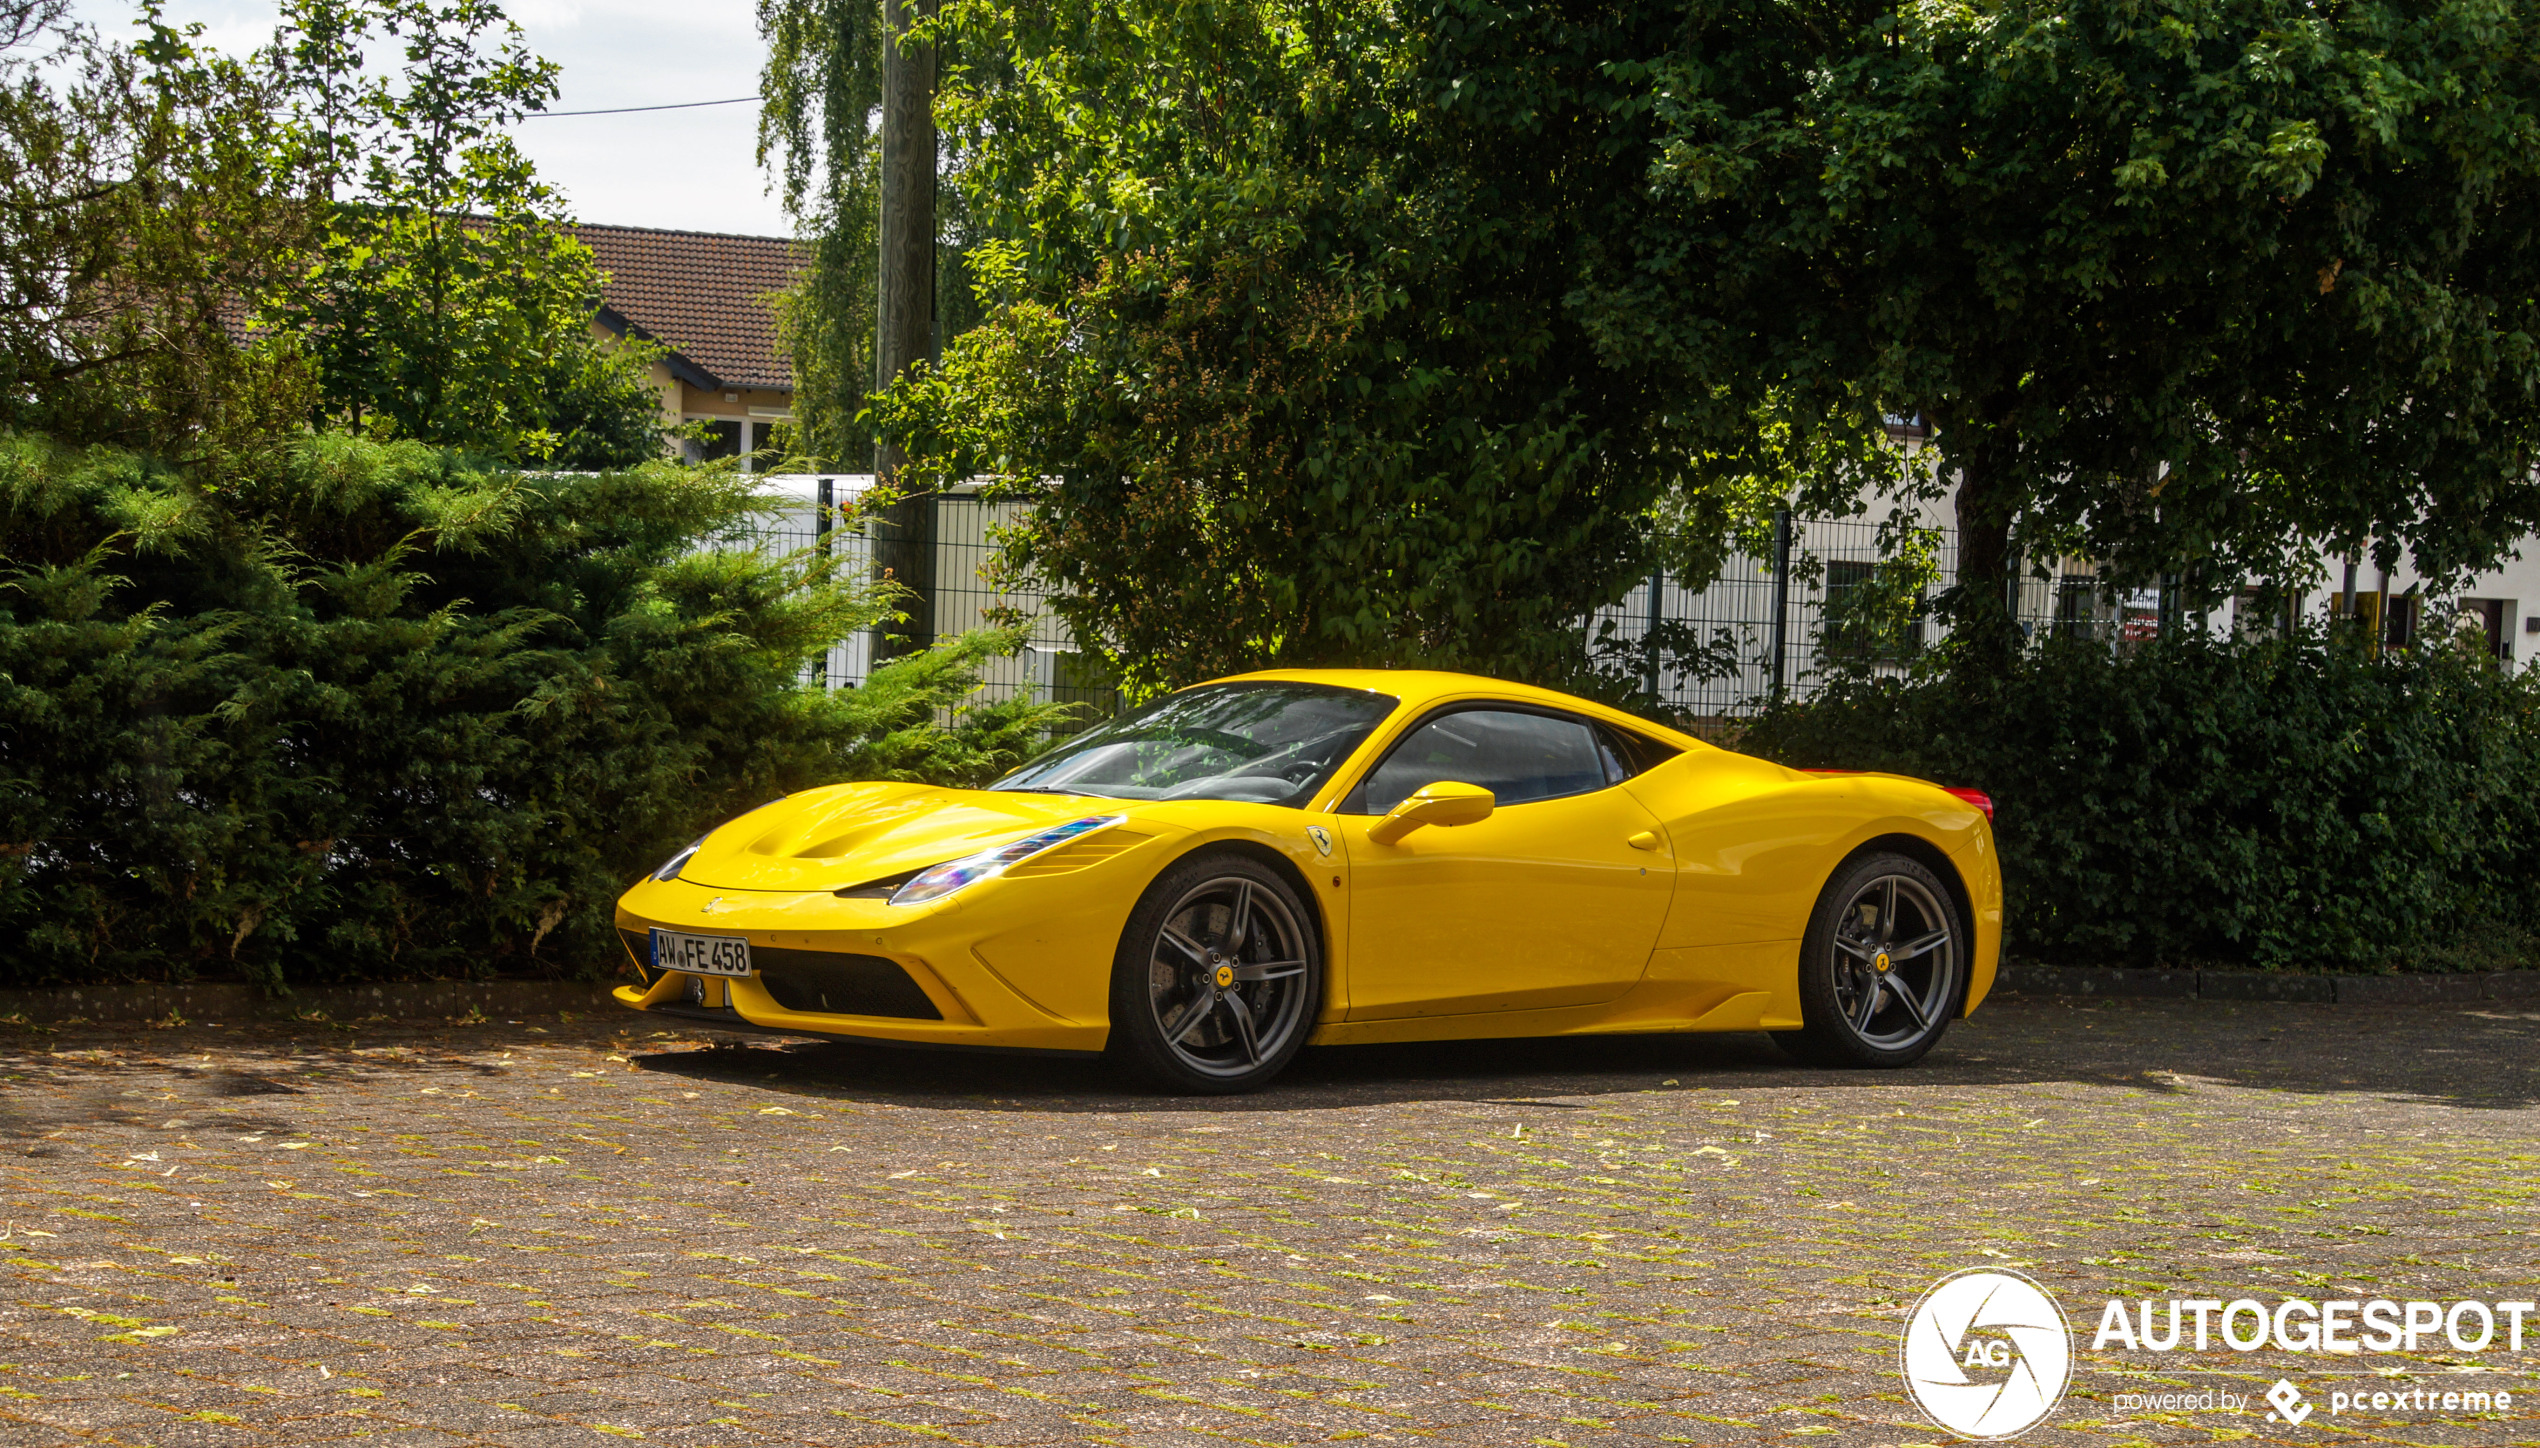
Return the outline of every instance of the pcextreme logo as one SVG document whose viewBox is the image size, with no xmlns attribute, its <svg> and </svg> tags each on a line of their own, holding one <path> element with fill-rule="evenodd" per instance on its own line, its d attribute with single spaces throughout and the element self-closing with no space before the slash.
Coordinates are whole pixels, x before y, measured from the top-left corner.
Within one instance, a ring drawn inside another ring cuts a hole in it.
<svg viewBox="0 0 2540 1448">
<path fill-rule="evenodd" d="M 2071 1328 L 2052 1295 L 2026 1275 L 1997 1269 L 1972 1269 L 1947 1276 L 1926 1293 L 1909 1315 L 1901 1350 L 1901 1371 L 1915 1403 L 1940 1427 L 1970 1439 L 2006 1439 L 2027 1431 L 2049 1416 L 2069 1386 L 2072 1363 Z"/>
</svg>

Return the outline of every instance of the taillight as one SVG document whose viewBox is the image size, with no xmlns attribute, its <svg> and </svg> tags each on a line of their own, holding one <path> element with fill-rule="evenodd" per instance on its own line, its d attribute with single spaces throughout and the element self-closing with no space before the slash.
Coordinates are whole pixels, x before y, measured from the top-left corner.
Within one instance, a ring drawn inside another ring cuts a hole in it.
<svg viewBox="0 0 2540 1448">
<path fill-rule="evenodd" d="M 1989 823 L 1993 821 L 1995 816 L 1994 804 L 1989 795 L 1973 789 L 1950 787 L 1944 787 L 1944 791 L 1972 806 L 1983 814 Z"/>
</svg>

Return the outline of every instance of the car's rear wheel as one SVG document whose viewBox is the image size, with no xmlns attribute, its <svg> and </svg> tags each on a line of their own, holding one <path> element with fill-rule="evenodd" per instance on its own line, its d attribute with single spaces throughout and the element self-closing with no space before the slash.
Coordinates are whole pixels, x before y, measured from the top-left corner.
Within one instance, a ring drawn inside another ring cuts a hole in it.
<svg viewBox="0 0 2540 1448">
<path fill-rule="evenodd" d="M 1111 1054 L 1155 1084 L 1181 1092 L 1215 1094 L 1257 1089 L 1283 1070 L 1303 1045 L 1319 1007 L 1324 978 L 1320 939 L 1304 904 L 1277 871 L 1245 855 L 1208 854 L 1178 863 L 1152 884 L 1133 913 L 1116 955 L 1111 996 Z"/>
<path fill-rule="evenodd" d="M 1971 941 L 1953 896 L 1937 875 L 1921 862 L 1901 854 L 1875 853 L 1847 863 L 1823 891 L 1803 939 L 1799 978 L 1803 1030 L 1774 1035 L 1792 1055 L 1815 1065 L 1895 1068 L 1917 1061 L 1941 1038 L 1962 995 Z"/>
</svg>

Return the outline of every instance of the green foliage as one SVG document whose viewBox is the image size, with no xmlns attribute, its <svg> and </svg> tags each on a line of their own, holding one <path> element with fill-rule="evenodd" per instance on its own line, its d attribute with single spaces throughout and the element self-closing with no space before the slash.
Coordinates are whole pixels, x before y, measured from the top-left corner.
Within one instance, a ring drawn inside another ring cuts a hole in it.
<svg viewBox="0 0 2540 1448">
<path fill-rule="evenodd" d="M 835 693 L 802 685 L 806 663 L 884 614 L 889 602 L 810 555 L 781 561 L 713 542 L 741 534 L 758 506 L 744 478 L 663 464 L 592 476 L 476 471 L 445 451 L 331 433 L 304 437 L 267 465 L 208 482 L 129 453 L 70 450 L 21 434 L 0 443 L 0 931 L 12 941 L 11 984 L 229 974 L 272 983 L 589 968 L 614 959 L 609 907 L 627 881 L 710 824 L 790 790 L 849 776 L 976 782 L 1028 752 L 1053 722 L 1045 704 L 966 705 L 979 660 L 1016 645 L 1012 635 L 976 635 L 879 669 L 867 689 Z"/>
<path fill-rule="evenodd" d="M 503 130 L 554 99 L 557 67 L 526 52 L 519 32 L 490 0 L 293 0 L 267 62 L 294 111 L 291 144 L 325 199 L 318 236 L 300 268 L 265 294 L 259 322 L 298 343 L 315 363 L 323 413 L 352 428 L 562 467 L 625 467 L 662 454 L 666 427 L 644 370 L 661 349 L 637 339 L 603 344 L 591 332 L 602 279 L 592 252 L 564 231 L 565 207 Z M 393 39 L 401 59 L 394 75 L 365 74 L 364 40 Z"/>
<path fill-rule="evenodd" d="M 1910 679 L 1841 678 L 1816 698 L 1768 711 L 1739 746 L 1795 766 L 1887 770 L 1984 790 L 1996 800 L 2011 949 L 2056 960 L 2183 964 L 2219 961 L 2301 971 L 2453 968 L 2478 958 L 2482 940 L 2516 938 L 2540 925 L 2529 883 L 2540 876 L 2540 674 L 2504 674 L 2478 655 L 2441 648 L 2376 660 L 2316 633 L 2290 641 L 2219 643 L 2195 635 L 2117 656 L 2104 646 L 2060 640 L 2021 656 L 2000 674 L 1965 669 Z"/>
<path fill-rule="evenodd" d="M 75 440 L 116 442 L 191 460 L 214 457 L 301 420 L 311 386 L 305 361 L 290 348 L 243 349 L 229 327 L 236 301 L 274 280 L 306 237 L 306 178 L 273 115 L 274 89 L 260 72 L 195 47 L 201 27 L 175 28 L 144 5 L 137 46 L 108 44 L 86 28 L 63 27 L 61 4 L 6 0 L 0 4 L 0 288 L 10 300 L 0 311 L 0 426 L 35 427 Z"/>
<path fill-rule="evenodd" d="M 1803 550 L 1793 562 L 1793 581 L 1824 586 L 1824 603 L 1820 621 L 1822 653 L 1837 667 L 1908 660 L 1920 652 L 1932 588 L 1940 576 L 1941 530 L 1918 524 L 1908 511 L 1899 507 L 1878 526 L 1878 562 L 1832 561 Z"/>
<path fill-rule="evenodd" d="M 783 452 L 813 470 L 867 470 L 873 465 L 875 437 L 864 415 L 876 371 L 878 215 L 872 157 L 866 157 L 863 184 L 841 196 L 824 198 L 820 212 L 803 215 L 800 228 L 809 263 L 796 281 L 776 298 L 777 329 L 793 373 L 795 424 Z"/>
<path fill-rule="evenodd" d="M 2033 552 L 2088 553 L 2129 581 L 2182 570 L 2210 597 L 2252 574 L 2300 583 L 2322 546 L 2394 560 L 2404 548 L 2436 580 L 2490 563 L 2540 522 L 2540 246 L 2540 74 L 2521 61 L 2540 40 L 2540 10 L 2491 4 L 2392 6 L 2369 0 L 2002 0 L 1972 5 L 1690 0 L 1678 32 L 1614 65 L 1603 105 L 1617 143 L 1644 147 L 1646 209 L 1625 226 L 1600 230 L 1578 301 L 1608 363 L 1669 368 L 1688 393 L 1763 383 L 1794 398 L 1794 416 L 1853 430 L 1866 409 L 1931 418 L 1936 478 L 1957 472 L 1964 601 L 1998 611 L 2014 518 Z"/>
<path fill-rule="evenodd" d="M 866 411 L 877 373 L 879 172 L 883 20 L 879 0 L 758 0 L 758 25 L 769 51 L 762 70 L 758 160 L 779 163 L 784 204 L 798 226 L 812 263 L 778 301 L 779 333 L 794 368 L 796 418 L 784 450 L 814 468 L 860 470 L 874 465 L 877 437 Z M 969 253 L 980 239 L 958 187 L 938 187 L 934 313 L 939 337 L 954 338 L 977 324 L 982 314 L 973 290 Z"/>
<path fill-rule="evenodd" d="M 640 337 L 596 338 L 562 331 L 559 324 L 555 345 L 539 359 L 535 380 L 525 380 L 534 427 L 509 435 L 511 454 L 557 469 L 596 470 L 630 467 L 667 456 L 672 436 L 685 434 L 669 426 L 648 368 L 667 348 Z M 597 306 L 596 278 L 587 299 Z"/>
<path fill-rule="evenodd" d="M 1641 162 L 1611 146 L 1586 103 L 1608 55 L 1655 41 L 1635 17 L 1577 6 L 1519 18 L 1483 4 L 1009 4 L 961 0 L 942 9 L 947 75 L 939 102 L 973 214 L 992 238 L 975 256 L 991 318 L 876 412 L 924 473 L 989 477 L 1038 504 L 1011 556 L 1054 588 L 1057 610 L 1133 696 L 1243 667 L 1429 661 L 1547 679 L 1574 679 L 1586 665 L 1575 619 L 1628 589 L 1646 562 L 1645 516 L 1681 480 L 1706 472 L 1724 401 L 1652 390 L 1645 374 L 1604 364 L 1568 307 L 1587 233 L 1633 203 Z"/>
<path fill-rule="evenodd" d="M 878 0 L 759 0 L 757 23 L 770 48 L 762 72 L 758 160 L 781 162 L 783 200 L 810 251 L 810 266 L 778 302 L 779 331 L 795 374 L 795 427 L 786 450 L 818 469 L 870 467 L 875 437 L 861 418 L 876 373 L 878 179 L 882 25 Z"/>
</svg>

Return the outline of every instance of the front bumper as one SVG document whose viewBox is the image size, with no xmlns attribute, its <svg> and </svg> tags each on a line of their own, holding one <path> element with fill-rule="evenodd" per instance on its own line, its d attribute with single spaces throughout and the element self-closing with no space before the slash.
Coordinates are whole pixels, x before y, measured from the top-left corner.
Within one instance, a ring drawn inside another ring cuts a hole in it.
<svg viewBox="0 0 2540 1448">
<path fill-rule="evenodd" d="M 824 956 L 839 961 L 886 962 L 906 977 L 901 990 L 868 973 L 867 988 L 825 998 L 834 1009 L 810 1009 L 824 998 L 768 968 L 750 977 L 733 979 L 674 971 L 649 972 L 646 986 L 619 988 L 616 998 L 630 1008 L 732 1029 L 909 1045 L 1075 1053 L 1099 1052 L 1107 1042 L 1108 975 L 1120 925 L 1092 909 L 1079 917 L 1049 916 L 1018 926 L 1008 890 L 918 911 L 818 892 L 748 892 L 647 880 L 619 901 L 616 923 L 635 951 L 651 926 L 745 938 L 759 952 L 800 963 Z"/>
</svg>

